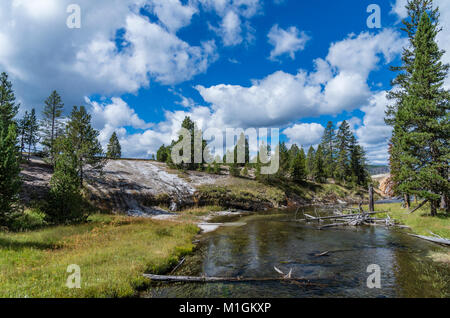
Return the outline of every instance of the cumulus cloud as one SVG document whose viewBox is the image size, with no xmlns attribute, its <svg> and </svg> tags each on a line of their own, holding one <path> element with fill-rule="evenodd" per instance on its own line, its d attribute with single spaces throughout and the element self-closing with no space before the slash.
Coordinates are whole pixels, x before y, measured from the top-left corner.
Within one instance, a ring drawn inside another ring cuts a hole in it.
<svg viewBox="0 0 450 318">
<path fill-rule="evenodd" d="M 385 113 L 387 105 L 389 105 L 389 100 L 387 99 L 385 90 L 377 93 L 370 98 L 369 103 L 360 109 L 365 113 L 363 120 L 362 125 L 356 128 L 356 135 L 361 144 L 367 152 L 367 155 L 370 162 L 376 164 L 386 164 L 387 162 L 388 145 L 392 132 L 392 128 L 386 125 L 384 121 Z"/>
<path fill-rule="evenodd" d="M 176 32 L 180 29 L 190 24 L 193 15 L 198 14 L 198 9 L 193 3 L 189 3 L 184 5 L 178 0 L 153 0 L 149 5 L 149 7 L 154 13 L 158 18 L 161 23 L 166 26 L 168 30 L 172 32 Z"/>
<path fill-rule="evenodd" d="M 196 87 L 203 99 L 211 104 L 216 116 L 220 118 L 226 124 L 237 127 L 283 126 L 289 124 L 294 119 L 329 114 L 334 115 L 346 110 L 350 111 L 366 104 L 371 95 L 367 80 L 370 72 L 376 69 L 383 58 L 386 64 L 402 51 L 402 41 L 398 33 L 388 28 L 379 33 L 375 34 L 364 32 L 357 36 L 351 36 L 339 42 L 332 44 L 326 59 L 316 59 L 316 71 L 310 72 L 299 70 L 297 74 L 292 74 L 281 71 L 275 72 L 260 80 L 254 80 L 250 87 L 222 84 L 209 87 L 200 86 Z"/>
<path fill-rule="evenodd" d="M 153 80 L 165 84 L 172 84 L 191 79 L 196 75 L 205 71 L 217 57 L 215 42 L 207 40 L 195 47 L 177 37 L 175 31 L 188 24 L 193 14 L 197 12 L 196 6 L 188 4 L 184 5 L 178 0 L 165 1 L 157 0 L 81 0 L 77 1 L 81 8 L 82 29 L 70 29 L 65 25 L 68 14 L 66 10 L 71 0 L 4 0 L 0 9 L 0 43 L 2 47 L 0 51 L 0 69 L 10 73 L 18 95 L 24 104 L 30 106 L 40 105 L 45 98 L 53 89 L 57 89 L 69 105 L 81 103 L 84 97 L 94 93 L 111 96 L 126 92 L 136 92 L 139 88 L 148 86 Z M 140 9 L 148 5 L 158 18 L 155 22 L 140 14 Z"/>
<path fill-rule="evenodd" d="M 309 124 L 297 124 L 284 130 L 283 132 L 289 139 L 289 144 L 294 144 L 294 143 L 307 149 L 312 145 L 316 145 L 319 144 L 322 137 L 325 129 L 322 125 L 315 123 Z"/>
<path fill-rule="evenodd" d="M 245 40 L 250 43 L 253 38 L 252 34 L 254 31 L 248 20 L 260 13 L 262 5 L 260 0 L 197 0 L 203 8 L 208 11 L 214 12 L 222 19 L 218 26 L 211 25 L 211 29 L 215 31 L 222 39 L 224 46 L 234 46 L 240 44 Z"/>
<path fill-rule="evenodd" d="M 295 53 L 304 49 L 307 42 L 309 41 L 310 37 L 303 32 L 299 32 L 297 28 L 293 26 L 289 27 L 287 30 L 281 29 L 278 25 L 274 25 L 271 29 L 268 34 L 269 43 L 274 46 L 274 47 L 270 54 L 270 59 L 274 60 L 279 56 L 286 54 L 288 54 L 291 59 L 295 60 Z"/>
<path fill-rule="evenodd" d="M 105 148 L 113 132 L 116 132 L 122 147 L 124 157 L 147 158 L 156 153 L 157 149 L 163 144 L 169 145 L 172 140 L 176 140 L 182 122 L 186 116 L 190 116 L 200 128 L 204 129 L 210 127 L 214 127 L 214 123 L 210 121 L 211 111 L 208 107 L 197 106 L 188 110 L 178 111 L 166 111 L 164 120 L 157 124 L 149 123 L 140 118 L 131 107 L 122 98 L 113 98 L 109 101 L 101 103 L 87 99 L 88 108 L 92 116 L 92 123 L 95 129 L 100 130 L 99 140 Z M 132 128 L 136 131 L 129 134 L 128 128 Z"/>
</svg>

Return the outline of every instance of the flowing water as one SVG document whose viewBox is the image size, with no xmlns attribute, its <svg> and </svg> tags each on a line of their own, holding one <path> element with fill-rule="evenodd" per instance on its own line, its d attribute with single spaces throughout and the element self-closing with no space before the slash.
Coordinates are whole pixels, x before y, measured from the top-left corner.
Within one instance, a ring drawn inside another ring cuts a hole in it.
<svg viewBox="0 0 450 318">
<path fill-rule="evenodd" d="M 238 298 L 257 297 L 450 297 L 450 265 L 433 262 L 427 256 L 430 251 L 449 253 L 449 249 L 408 236 L 404 230 L 389 229 L 380 226 L 372 227 L 346 227 L 317 230 L 314 225 L 297 222 L 296 219 L 303 218 L 302 212 L 327 216 L 331 211 L 308 208 L 300 212 L 277 211 L 238 218 L 223 218 L 214 222 L 233 222 L 246 223 L 239 227 L 223 227 L 214 232 L 204 234 L 194 254 L 188 257 L 183 265 L 174 275 L 261 278 L 279 277 L 274 266 L 286 273 L 292 269 L 292 277 L 308 279 L 317 286 L 303 286 L 281 281 L 259 282 L 212 283 L 205 284 L 189 283 L 156 284 L 149 290 L 145 292 L 144 297 L 234 297 Z M 381 289 L 367 287 L 367 279 L 372 274 L 366 271 L 370 264 L 378 264 L 381 270 Z M 327 256 L 316 256 L 326 251 L 330 251 Z"/>
</svg>

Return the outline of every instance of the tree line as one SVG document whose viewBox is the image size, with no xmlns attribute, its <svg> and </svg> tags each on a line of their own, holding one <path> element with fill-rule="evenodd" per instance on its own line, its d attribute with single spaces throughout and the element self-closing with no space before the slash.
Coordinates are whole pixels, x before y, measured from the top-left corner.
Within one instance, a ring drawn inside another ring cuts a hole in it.
<svg viewBox="0 0 450 318">
<path fill-rule="evenodd" d="M 19 196 L 22 185 L 20 174 L 22 161 L 30 160 L 32 152 L 36 153 L 37 144 L 42 145 L 41 155 L 44 159 L 53 169 L 48 197 L 43 207 L 44 211 L 49 222 L 58 224 L 84 221 L 87 217 L 88 209 L 83 194 L 83 188 L 86 166 L 95 171 L 101 171 L 105 163 L 106 158 L 121 158 L 120 144 L 116 134 L 112 135 L 105 155 L 98 139 L 99 132 L 92 127 L 90 115 L 84 106 L 74 106 L 68 118 L 63 117 L 64 104 L 59 94 L 55 91 L 46 99 L 41 121 L 38 121 L 35 109 L 25 112 L 22 118 L 16 119 L 20 105 L 17 101 L 9 77 L 4 71 L 0 76 L 0 226 L 7 226 L 20 215 L 19 202 Z"/>
<path fill-rule="evenodd" d="M 357 186 L 366 186 L 370 179 L 367 168 L 365 151 L 358 143 L 346 120 L 336 130 L 332 122 L 328 123 L 321 141 L 317 148 L 311 146 L 306 154 L 304 149 L 295 144 L 288 148 L 285 142 L 280 142 L 273 152 L 268 144 L 262 142 L 255 157 L 251 158 L 248 138 L 242 133 L 238 138 L 234 150 L 228 150 L 222 158 L 204 158 L 201 163 L 194 163 L 194 141 L 191 139 L 191 153 L 189 163 L 174 164 L 171 157 L 173 148 L 182 139 L 181 135 L 168 146 L 163 145 L 158 149 L 156 159 L 167 164 L 172 167 L 184 170 L 204 170 L 209 173 L 221 174 L 221 166 L 225 166 L 229 171 L 230 175 L 247 177 L 252 169 L 257 180 L 271 182 L 278 178 L 299 183 L 309 181 L 323 183 L 331 178 L 342 184 Z M 268 165 L 275 155 L 279 161 L 279 168 L 277 173 L 272 175 L 261 175 L 261 167 Z M 191 136 L 202 133 L 188 115 L 180 126 L 191 132 Z M 209 155 L 207 142 L 202 139 L 202 151 Z M 242 158 L 238 158 L 238 153 L 242 153 Z M 260 160 L 264 156 L 269 160 Z"/>
<path fill-rule="evenodd" d="M 405 194 L 405 200 L 408 207 L 410 194 L 420 197 L 430 202 L 430 214 L 436 216 L 440 201 L 447 212 L 450 213 L 450 189 L 449 176 L 450 142 L 449 100 L 450 92 L 444 88 L 444 80 L 448 77 L 449 65 L 442 62 L 444 51 L 439 48 L 436 37 L 442 30 L 439 24 L 439 10 L 434 5 L 432 0 L 409 0 L 406 6 L 408 17 L 403 20 L 402 30 L 408 35 L 409 45 L 405 47 L 402 56 L 402 64 L 391 69 L 398 74 L 392 82 L 393 88 L 387 97 L 393 102 L 388 107 L 386 114 L 386 123 L 394 127 L 389 149 L 391 174 L 396 194 Z"/>
</svg>

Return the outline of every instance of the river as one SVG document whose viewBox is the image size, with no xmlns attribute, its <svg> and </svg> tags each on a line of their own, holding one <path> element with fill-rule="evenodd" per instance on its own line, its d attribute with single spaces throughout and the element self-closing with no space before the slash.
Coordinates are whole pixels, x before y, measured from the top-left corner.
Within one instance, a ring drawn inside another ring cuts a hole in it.
<svg viewBox="0 0 450 318">
<path fill-rule="evenodd" d="M 306 224 L 295 220 L 303 217 L 303 213 L 330 215 L 330 210 L 314 208 L 305 208 L 297 213 L 293 211 L 276 211 L 260 213 L 243 217 L 223 217 L 213 222 L 239 222 L 239 227 L 223 227 L 213 232 L 202 235 L 195 253 L 187 258 L 184 264 L 174 275 L 266 278 L 279 276 L 274 266 L 286 273 L 292 270 L 292 276 L 309 280 L 318 286 L 305 286 L 279 281 L 264 282 L 210 283 L 206 284 L 194 283 L 156 284 L 141 296 L 146 297 L 225 297 L 229 298 L 276 297 L 450 297 L 450 265 L 434 262 L 427 256 L 430 251 L 449 253 L 448 248 L 407 236 L 404 229 L 394 229 L 376 226 L 330 228 L 325 230 L 317 230 L 313 224 Z M 381 270 L 381 288 L 367 288 L 367 280 L 370 274 L 367 270 L 370 264 L 377 264 Z M 326 251 L 330 251 L 327 256 L 316 256 Z"/>
</svg>

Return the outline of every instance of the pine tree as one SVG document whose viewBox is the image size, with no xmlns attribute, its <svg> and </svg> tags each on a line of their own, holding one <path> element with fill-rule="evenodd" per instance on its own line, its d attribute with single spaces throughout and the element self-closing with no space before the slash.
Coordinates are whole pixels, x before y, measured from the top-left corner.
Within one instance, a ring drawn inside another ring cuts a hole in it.
<svg viewBox="0 0 450 318">
<path fill-rule="evenodd" d="M 51 186 L 50 193 L 49 204 L 46 210 L 46 213 L 50 222 L 58 224 L 84 221 L 87 215 L 82 206 L 83 200 L 80 185 L 79 162 L 74 145 L 70 139 L 64 136 L 60 136 L 53 142 L 56 150 L 55 155 L 55 169 L 50 182 Z"/>
<path fill-rule="evenodd" d="M 234 149 L 234 162 L 238 164 L 241 167 L 245 166 L 246 164 L 250 162 L 249 148 L 249 144 L 248 140 L 242 132 L 241 134 Z M 239 161 L 237 160 L 242 158 L 238 158 L 238 149 L 244 153 L 244 162 L 237 162 Z"/>
<path fill-rule="evenodd" d="M 168 158 L 169 154 L 168 155 L 169 147 L 167 147 L 163 144 L 157 151 L 156 160 L 160 162 L 166 162 Z"/>
<path fill-rule="evenodd" d="M 324 161 L 324 157 L 322 147 L 323 146 L 319 145 L 315 154 L 314 159 L 313 177 L 315 181 L 319 183 L 323 183 L 325 180 L 326 174 L 325 176 Z"/>
<path fill-rule="evenodd" d="M 50 96 L 46 99 L 44 108 L 43 113 L 42 130 L 43 134 L 43 139 L 42 143 L 44 147 L 44 151 L 48 154 L 49 158 L 48 158 L 52 165 L 54 164 L 54 143 L 56 139 L 63 131 L 63 126 L 60 119 L 63 111 L 64 105 L 59 94 L 55 91 L 53 91 Z"/>
<path fill-rule="evenodd" d="M 38 143 L 39 139 L 38 135 L 37 133 L 39 129 L 39 125 L 36 117 L 36 113 L 34 108 L 33 108 L 30 113 L 26 122 L 25 131 L 25 142 L 28 146 L 28 161 L 30 160 L 31 156 L 31 152 L 32 148 L 35 152 L 36 150 L 36 144 Z"/>
<path fill-rule="evenodd" d="M 91 115 L 88 114 L 84 106 L 79 106 L 81 107 L 74 106 L 70 116 L 70 119 L 67 125 L 65 138 L 68 138 L 69 142 L 73 144 L 74 154 L 77 159 L 78 164 L 77 169 L 79 177 L 80 187 L 82 187 L 84 179 L 84 168 L 87 164 L 94 170 L 101 171 L 104 165 L 103 151 L 98 139 L 99 132 L 91 126 Z M 61 151 L 58 148 L 57 151 Z"/>
<path fill-rule="evenodd" d="M 20 153 L 22 154 L 22 158 L 25 151 L 25 150 L 27 135 L 27 126 L 28 128 L 30 114 L 26 110 L 24 116 L 24 117 L 18 121 L 18 128 L 17 126 L 19 141 L 20 139 Z"/>
<path fill-rule="evenodd" d="M 450 190 L 448 175 L 448 163 L 450 156 L 450 147 L 449 143 L 450 129 L 449 113 L 450 107 L 449 101 L 450 93 L 443 88 L 444 80 L 448 73 L 449 65 L 444 65 L 441 61 L 444 52 L 440 50 L 436 42 L 436 36 L 440 30 L 437 23 L 432 21 L 427 12 L 423 12 L 413 42 L 414 61 L 409 71 L 410 75 L 405 82 L 405 92 L 397 106 L 393 121 L 395 137 L 393 147 L 398 152 L 399 168 L 398 177 L 399 183 L 398 188 L 402 193 L 415 194 L 430 201 L 430 211 L 432 215 L 436 215 L 436 210 L 441 196 L 448 197 Z"/>
<path fill-rule="evenodd" d="M 335 129 L 333 122 L 329 121 L 325 130 L 324 134 L 322 138 L 321 145 L 323 150 L 324 160 L 324 165 L 325 169 L 326 177 L 330 178 L 334 178 L 336 152 L 335 147 L 336 142 Z"/>
<path fill-rule="evenodd" d="M 399 169 L 401 165 L 400 161 L 400 155 L 403 151 L 402 146 L 400 142 L 402 133 L 404 129 L 396 120 L 396 115 L 399 109 L 402 105 L 408 93 L 407 92 L 411 79 L 414 68 L 416 45 L 414 41 L 421 17 L 424 12 L 428 12 L 433 24 L 437 24 L 440 16 L 438 8 L 433 8 L 433 0 L 408 0 L 406 7 L 408 14 L 408 18 L 402 21 L 403 25 L 401 29 L 408 35 L 409 41 L 409 45 L 403 48 L 402 61 L 402 66 L 391 67 L 391 70 L 398 73 L 396 77 L 392 82 L 392 86 L 396 88 L 388 93 L 387 98 L 395 102 L 391 105 L 388 105 L 387 108 L 385 120 L 387 124 L 393 126 L 393 132 L 390 145 L 390 160 L 389 158 L 391 179 L 393 182 L 393 189 L 394 193 L 401 194 L 400 187 L 403 181 L 400 177 L 400 173 Z"/>
<path fill-rule="evenodd" d="M 366 186 L 368 183 L 368 174 L 366 164 L 365 153 L 363 148 L 357 143 L 356 139 L 352 134 L 350 141 L 350 163 L 351 179 L 354 185 Z"/>
<path fill-rule="evenodd" d="M 337 157 L 335 171 L 335 176 L 338 181 L 341 182 L 345 181 L 350 174 L 349 166 L 350 156 L 350 144 L 352 133 L 351 133 L 349 124 L 344 120 L 340 126 L 336 137 Z"/>
<path fill-rule="evenodd" d="M 109 141 L 107 148 L 107 155 L 106 153 L 107 158 L 113 159 L 117 159 L 121 158 L 122 154 L 121 153 L 121 146 L 116 133 L 114 131 Z"/>
<path fill-rule="evenodd" d="M 14 121 L 14 117 L 18 114 L 19 105 L 16 102 L 15 94 L 12 88 L 12 85 L 8 78 L 8 75 L 4 72 L 0 74 L 0 119 L 3 123 L 4 136 L 8 135 L 9 127 Z"/>
<path fill-rule="evenodd" d="M 279 169 L 277 174 L 278 176 L 283 178 L 287 176 L 290 172 L 291 165 L 289 151 L 284 141 L 279 144 Z"/>
<path fill-rule="evenodd" d="M 17 137 L 15 124 L 10 124 L 7 131 L 3 128 L 4 122 L 0 120 L 0 225 L 6 225 L 10 215 L 14 210 L 14 206 L 17 202 L 21 185 L 21 181 L 19 176 L 20 170 L 20 158 L 16 145 Z"/>
<path fill-rule="evenodd" d="M 302 150 L 298 152 L 292 163 L 291 167 L 292 171 L 291 176 L 292 174 L 292 180 L 297 183 L 303 182 L 307 179 L 306 166 L 306 160 L 304 151 Z"/>
<path fill-rule="evenodd" d="M 0 75 L 0 225 L 5 225 L 14 209 L 15 204 L 18 200 L 19 191 L 21 186 L 20 174 L 20 154 L 17 146 L 17 126 L 14 120 L 18 110 L 19 105 L 15 104 L 15 96 L 13 91 L 11 82 L 8 81 L 8 76 L 5 72 Z"/>
<path fill-rule="evenodd" d="M 306 159 L 306 169 L 308 178 L 309 178 L 313 179 L 314 175 L 314 168 L 315 152 L 314 148 L 311 146 L 308 151 Z"/>
</svg>

